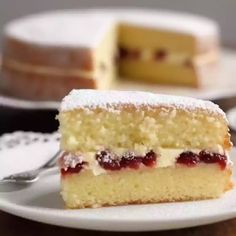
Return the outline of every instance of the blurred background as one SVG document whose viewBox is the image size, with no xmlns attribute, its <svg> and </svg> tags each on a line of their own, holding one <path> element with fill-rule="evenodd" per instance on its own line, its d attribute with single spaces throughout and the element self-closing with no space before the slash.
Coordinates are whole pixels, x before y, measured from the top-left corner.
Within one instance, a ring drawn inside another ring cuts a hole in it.
<svg viewBox="0 0 236 236">
<path fill-rule="evenodd" d="M 198 14 L 209 17 L 215 20 L 219 23 L 221 30 L 221 36 L 223 44 L 229 47 L 236 47 L 236 16 L 235 12 L 236 8 L 236 1 L 232 0 L 196 0 L 175 0 L 177 1 L 169 0 L 100 0 L 52 0 L 40 0 L 36 1 L 26 0 L 0 0 L 0 28 L 1 32 L 5 23 L 12 19 L 21 17 L 30 14 L 48 10 L 62 9 L 85 8 L 108 7 L 142 7 L 155 9 L 167 9 L 181 11 Z"/>
<path fill-rule="evenodd" d="M 36 1 L 28 0 L 0 0 L 0 55 L 3 48 L 3 29 L 5 24 L 10 21 L 27 15 L 47 11 L 61 9 L 73 9 L 117 7 L 124 8 L 144 8 L 172 10 L 177 11 L 197 14 L 211 18 L 219 24 L 221 32 L 221 43 L 224 48 L 230 49 L 226 60 L 224 54 L 221 58 L 226 69 L 224 73 L 225 78 L 221 78 L 223 84 L 225 79 L 232 78 L 233 80 L 228 87 L 236 91 L 236 84 L 234 81 L 236 66 L 236 54 L 234 50 L 236 47 L 236 16 L 235 12 L 236 8 L 236 1 L 232 0 L 226 0 L 222 1 L 214 0 L 175 0 L 177 1 L 169 0 L 96 0 L 81 0 L 77 1 L 73 0 L 40 0 Z M 32 109 L 24 108 L 24 104 L 19 106 L 11 102 L 11 107 L 4 105 L 4 100 L 1 100 L 1 93 L 0 96 L 0 134 L 17 130 L 29 130 L 45 132 L 51 132 L 57 129 L 58 125 L 54 118 L 57 113 L 57 109 Z M 220 99 L 210 99 L 213 101 L 218 103 L 226 111 L 236 104 L 236 93 L 235 94 L 231 92 L 231 99 L 228 103 L 228 98 L 224 97 Z"/>
</svg>

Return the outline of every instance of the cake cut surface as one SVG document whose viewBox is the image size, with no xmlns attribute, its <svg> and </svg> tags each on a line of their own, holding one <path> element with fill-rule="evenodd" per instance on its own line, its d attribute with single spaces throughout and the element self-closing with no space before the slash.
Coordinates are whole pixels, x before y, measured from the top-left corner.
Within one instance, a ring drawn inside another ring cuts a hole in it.
<svg viewBox="0 0 236 236">
<path fill-rule="evenodd" d="M 93 207 L 124 204 L 161 202 L 216 198 L 232 187 L 231 177 L 232 165 L 228 153 L 232 145 L 230 141 L 227 122 L 224 112 L 215 104 L 211 102 L 184 97 L 154 94 L 146 92 L 120 91 L 74 90 L 63 99 L 58 118 L 60 123 L 61 143 L 61 148 L 64 152 L 60 159 L 62 190 L 62 195 L 67 207 L 74 208 Z"/>
</svg>

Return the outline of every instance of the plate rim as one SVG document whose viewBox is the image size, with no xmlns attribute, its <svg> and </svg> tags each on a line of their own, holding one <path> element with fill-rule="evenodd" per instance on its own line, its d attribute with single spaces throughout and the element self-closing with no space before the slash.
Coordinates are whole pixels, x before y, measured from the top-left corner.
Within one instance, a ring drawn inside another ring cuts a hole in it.
<svg viewBox="0 0 236 236">
<path fill-rule="evenodd" d="M 141 232 L 166 230 L 179 229 L 210 224 L 215 223 L 234 218 L 236 215 L 236 208 L 233 208 L 232 211 L 224 211 L 217 215 L 211 213 L 207 215 L 195 217 L 194 216 L 182 218 L 178 219 L 178 218 L 170 220 L 166 219 L 156 221 L 155 219 L 151 220 L 144 219 L 140 220 L 131 220 L 133 219 L 125 220 L 120 219 L 117 223 L 117 219 L 109 218 L 111 219 L 85 217 L 77 216 L 75 221 L 75 215 L 73 214 L 80 210 L 69 210 L 67 215 L 59 214 L 62 210 L 56 209 L 45 208 L 41 209 L 40 207 L 30 207 L 14 203 L 0 199 L 0 210 L 19 217 L 38 222 L 43 223 L 65 227 L 72 228 L 94 230 L 106 231 L 123 232 Z M 70 225 L 66 224 L 62 225 L 59 221 L 64 219 L 68 220 L 73 219 L 73 222 L 81 223 L 75 226 Z M 50 215 L 50 219 L 54 218 L 56 220 L 45 220 L 46 216 L 48 216 L 48 210 L 54 213 Z M 118 225 L 112 228 L 104 226 L 116 223 Z M 125 229 L 122 229 L 119 225 L 125 226 Z M 137 228 L 138 225 L 142 225 L 142 228 Z M 153 227 L 154 224 L 158 226 L 160 227 Z M 90 224 L 86 223 L 90 220 Z M 41 217 L 36 217 L 41 214 Z M 132 223 L 132 226 L 127 226 Z M 57 216 L 56 218 L 53 217 Z"/>
</svg>

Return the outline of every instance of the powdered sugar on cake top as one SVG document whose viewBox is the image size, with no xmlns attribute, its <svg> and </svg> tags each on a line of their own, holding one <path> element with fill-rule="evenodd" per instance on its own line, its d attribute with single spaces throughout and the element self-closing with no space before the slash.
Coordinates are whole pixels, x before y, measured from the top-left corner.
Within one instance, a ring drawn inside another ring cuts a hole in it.
<svg viewBox="0 0 236 236">
<path fill-rule="evenodd" d="M 125 22 L 129 24 L 133 24 L 148 27 L 161 29 L 188 34 L 198 37 L 217 37 L 218 33 L 218 28 L 216 23 L 206 18 L 187 14 L 161 11 L 130 9 L 98 9 L 96 10 L 67 10 L 43 13 L 30 16 L 11 22 L 5 26 L 5 34 L 12 37 L 35 44 L 43 45 L 64 46 L 72 47 L 85 46 L 96 47 L 103 37 L 105 33 L 109 31 L 116 23 Z"/>
<path fill-rule="evenodd" d="M 103 38 L 105 34 L 111 27 L 112 21 L 111 17 L 108 21 L 107 17 L 100 17 L 96 14 L 92 14 L 86 11 L 72 11 L 74 10 L 60 11 L 50 12 L 29 16 L 13 21 L 6 25 L 5 34 L 11 37 L 34 44 L 38 45 L 51 46 L 62 46 L 71 47 L 86 46 L 95 47 Z"/>
<path fill-rule="evenodd" d="M 82 90 L 72 90 L 62 101 L 60 111 L 68 111 L 81 108 L 84 109 L 94 109 L 99 108 L 106 109 L 110 111 L 116 111 L 117 105 L 127 105 L 131 104 L 138 108 L 138 107 L 142 106 L 153 107 L 171 107 L 188 111 L 193 111 L 197 109 L 205 110 L 210 113 L 219 114 L 225 118 L 225 114 L 219 107 L 219 106 L 211 102 L 193 98 L 169 95 L 154 94 L 149 92 L 131 91 L 120 91 L 110 90 L 106 91 L 100 90 L 80 89 Z"/>
</svg>

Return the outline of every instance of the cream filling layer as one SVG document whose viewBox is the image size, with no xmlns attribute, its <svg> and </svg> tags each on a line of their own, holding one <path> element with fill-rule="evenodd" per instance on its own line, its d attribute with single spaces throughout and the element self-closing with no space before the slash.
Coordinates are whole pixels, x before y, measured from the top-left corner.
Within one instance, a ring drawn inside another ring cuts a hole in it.
<svg viewBox="0 0 236 236">
<path fill-rule="evenodd" d="M 160 62 L 164 62 L 172 64 L 180 64 L 180 65 L 188 61 L 188 60 L 194 64 L 198 65 L 202 65 L 213 62 L 217 60 L 219 56 L 219 54 L 215 49 L 214 51 L 210 51 L 205 53 L 198 54 L 194 56 L 192 56 L 186 53 L 177 53 L 173 52 L 171 53 L 167 53 L 164 58 L 160 60 Z M 140 53 L 140 60 L 145 61 L 153 61 L 155 57 L 154 52 L 152 49 L 142 49 Z"/>
<path fill-rule="evenodd" d="M 53 66 L 36 65 L 19 61 L 14 59 L 4 59 L 3 63 L 6 67 L 16 71 L 27 73 L 31 73 L 43 75 L 67 76 L 72 76 L 79 77 L 87 79 L 91 79 L 94 77 L 96 77 L 94 71 L 89 71 L 81 69 L 75 68 L 65 68 Z M 188 61 L 188 60 L 194 64 L 198 65 L 202 65 L 216 61 L 219 56 L 217 51 L 212 51 L 206 53 L 200 54 L 192 57 L 188 54 L 184 53 L 168 53 L 162 61 L 168 63 L 173 64 L 177 64 L 181 65 Z M 155 60 L 154 57 L 154 53 L 152 49 L 143 49 L 140 54 L 140 58 L 137 60 L 147 61 L 151 61 Z"/>
<path fill-rule="evenodd" d="M 78 154 L 72 154 L 70 153 L 65 156 L 64 155 L 64 159 L 61 164 L 61 168 L 64 168 L 65 170 L 70 167 L 70 168 L 74 168 L 77 164 L 82 162 L 83 161 L 88 163 L 83 168 L 88 169 L 92 171 L 94 175 L 99 175 L 107 172 L 108 171 L 101 167 L 95 158 L 95 152 L 86 152 L 88 153 Z M 190 151 L 198 154 L 198 153 L 203 150 L 197 149 L 179 149 L 163 148 L 160 148 L 156 149 L 152 149 L 156 154 L 157 152 L 157 160 L 155 168 L 174 167 L 176 163 L 176 160 L 181 153 L 186 151 Z M 227 152 L 223 150 L 223 148 L 219 146 L 219 147 L 207 151 L 217 152 L 215 153 L 225 154 L 227 157 L 227 164 L 231 164 L 229 157 Z M 140 148 L 135 150 L 134 153 L 138 155 L 143 155 L 147 153 L 148 152 L 148 148 L 144 148 Z M 121 155 L 128 151 L 126 150 L 128 149 L 119 148 L 114 150 L 111 150 L 118 155 Z M 144 165 L 143 168 L 145 168 Z"/>
<path fill-rule="evenodd" d="M 16 71 L 27 73 L 30 73 L 44 75 L 66 76 L 72 76 L 79 77 L 87 79 L 92 79 L 94 74 L 93 71 L 87 71 L 82 69 L 72 68 L 65 68 L 53 66 L 36 65 L 19 61 L 12 59 L 4 59 L 3 64 L 6 67 Z"/>
</svg>

